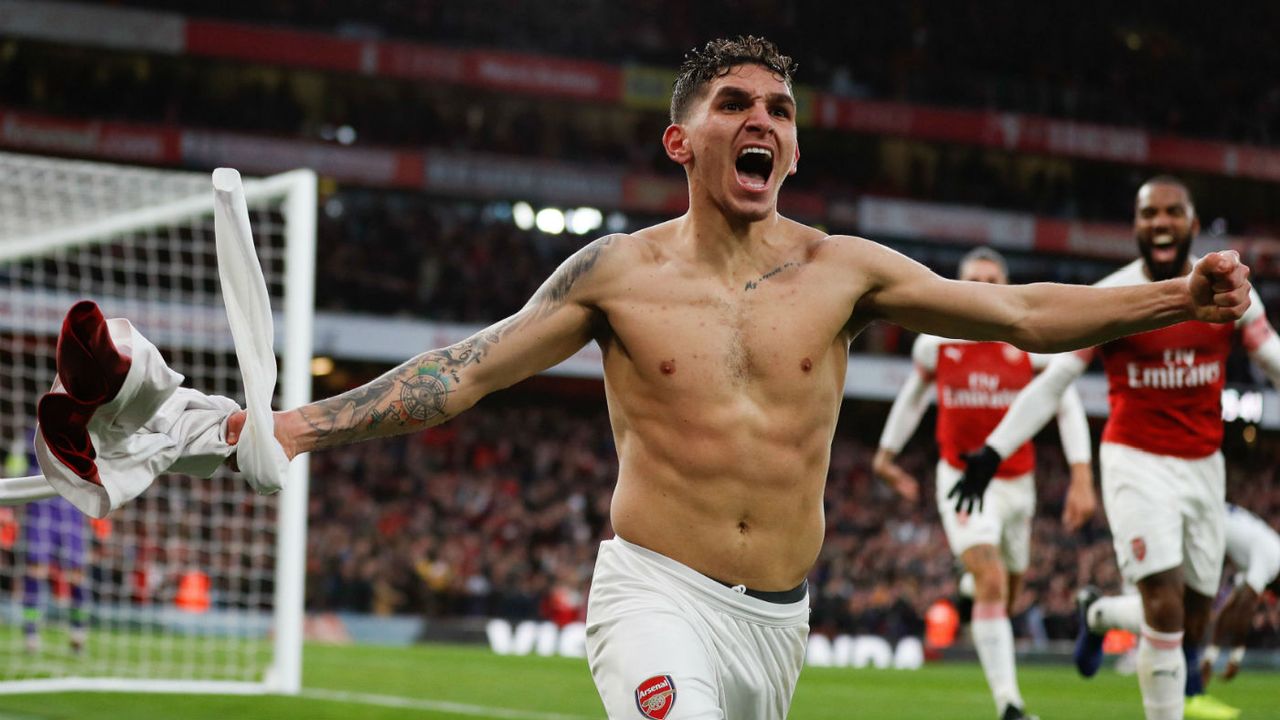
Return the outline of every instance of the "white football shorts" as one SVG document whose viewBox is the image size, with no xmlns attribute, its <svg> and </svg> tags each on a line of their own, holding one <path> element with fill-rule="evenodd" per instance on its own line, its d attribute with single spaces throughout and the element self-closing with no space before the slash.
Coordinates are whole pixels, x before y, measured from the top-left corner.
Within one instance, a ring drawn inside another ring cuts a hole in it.
<svg viewBox="0 0 1280 720">
<path fill-rule="evenodd" d="M 979 545 L 993 545 L 999 549 L 1008 572 L 1023 573 L 1029 564 L 1032 522 L 1034 516 L 1036 499 L 1033 474 L 1029 473 L 1012 479 L 994 478 L 984 494 L 982 509 L 975 508 L 973 513 L 956 513 L 955 498 L 946 497 L 962 476 L 962 471 L 943 461 L 939 461 L 936 474 L 936 494 L 939 512 L 951 550 L 958 557 L 969 548 Z"/>
<path fill-rule="evenodd" d="M 1118 565 L 1125 580 L 1132 583 L 1154 574 L 1182 566 L 1186 587 L 1213 598 L 1218 591 L 1225 550 L 1224 527 L 1225 465 L 1220 451 L 1199 459 L 1188 459 L 1154 454 L 1116 443 L 1102 443 L 1099 454 L 1104 508 L 1110 525 Z"/>
<path fill-rule="evenodd" d="M 593 678 L 610 719 L 665 720 L 748 718 L 784 720 L 804 661 L 808 632 L 809 601 L 807 596 L 786 604 L 774 603 L 744 594 L 660 554 L 616 538 L 601 543 L 588 600 L 586 650 Z"/>
</svg>

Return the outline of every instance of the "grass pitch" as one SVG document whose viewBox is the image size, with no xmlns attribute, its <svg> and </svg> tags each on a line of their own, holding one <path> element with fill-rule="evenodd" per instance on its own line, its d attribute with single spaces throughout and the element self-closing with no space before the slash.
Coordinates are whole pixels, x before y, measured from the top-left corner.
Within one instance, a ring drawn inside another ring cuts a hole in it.
<svg viewBox="0 0 1280 720">
<path fill-rule="evenodd" d="M 584 661 L 560 658 L 498 656 L 483 648 L 428 645 L 407 648 L 308 646 L 305 652 L 304 697 L 248 697 L 90 693 L 0 695 L 0 720 L 43 720 L 81 718 L 97 720 L 223 720 L 245 718 L 269 720 L 316 720 L 454 718 L 498 718 L 504 720 L 583 720 L 604 718 Z M 919 672 L 808 668 L 802 673 L 790 717 L 796 720 L 857 718 L 861 720 L 990 720 L 996 713 L 977 664 L 930 665 Z M 1028 709 L 1048 720 L 1126 720 L 1143 717 L 1136 680 L 1105 669 L 1096 678 L 1084 682 L 1067 666 L 1029 666 L 1018 669 Z M 1232 682 L 1211 687 L 1220 699 L 1244 709 L 1242 720 L 1280 720 L 1280 673 L 1246 672 Z"/>
</svg>

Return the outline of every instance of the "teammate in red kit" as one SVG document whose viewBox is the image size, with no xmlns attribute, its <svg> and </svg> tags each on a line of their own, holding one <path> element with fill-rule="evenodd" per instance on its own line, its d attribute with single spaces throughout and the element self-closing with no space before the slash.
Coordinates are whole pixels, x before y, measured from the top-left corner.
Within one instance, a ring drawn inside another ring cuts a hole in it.
<svg viewBox="0 0 1280 720">
<path fill-rule="evenodd" d="M 995 476 L 999 479 L 982 507 L 969 514 L 958 513 L 946 495 L 953 488 L 963 469 L 962 453 L 980 444 L 1001 419 L 1013 398 L 1053 356 L 1030 354 L 1002 342 L 971 342 L 921 334 L 912 349 L 916 371 L 902 387 L 889 414 L 873 464 L 873 471 L 907 500 L 917 499 L 918 481 L 894 461 L 915 430 L 928 406 L 931 386 L 936 386 L 938 409 L 936 436 L 940 456 L 936 473 L 937 502 L 949 545 L 975 580 L 972 636 L 999 713 L 1017 715 L 1025 705 L 1017 683 L 1013 633 L 1009 615 L 1030 557 L 1031 521 L 1035 511 L 1034 450 L 1029 441 L 1002 462 Z M 1064 512 L 1064 522 L 1073 530 L 1091 517 L 1097 505 L 1092 483 L 1089 429 L 1081 401 L 1073 389 L 1068 389 L 1059 414 L 1059 429 L 1073 478 Z M 983 246 L 963 257 L 958 271 L 960 280 L 1004 284 L 1008 282 L 1007 266 L 1001 254 Z"/>
<path fill-rule="evenodd" d="M 1182 719 L 1184 690 L 1194 697 L 1199 692 L 1198 654 L 1220 578 L 1224 547 L 1223 521 L 1225 470 L 1219 447 L 1222 440 L 1221 395 L 1225 382 L 1225 364 L 1235 334 L 1274 385 L 1280 386 L 1280 344 L 1255 293 L 1249 310 L 1234 324 L 1217 325 L 1193 321 L 1114 340 L 1094 348 L 1061 355 L 1021 393 L 981 449 L 967 457 L 968 466 L 955 491 L 963 504 L 979 500 L 1001 459 L 1017 448 L 1051 417 L 1064 390 L 1100 355 L 1108 378 L 1111 415 L 1103 433 L 1100 458 L 1104 507 L 1111 527 L 1118 564 L 1125 579 L 1136 584 L 1142 599 L 1142 619 L 1122 617 L 1124 603 L 1086 591 L 1081 595 L 1082 628 L 1076 651 L 1077 668 L 1086 676 L 1095 674 L 1101 662 L 1102 633 L 1110 627 L 1138 624 L 1141 631 L 1136 667 L 1148 720 Z M 1158 176 L 1137 191 L 1134 226 L 1141 257 L 1096 284 L 1108 287 L 1132 286 L 1186 275 L 1191 270 L 1190 245 L 1200 226 L 1187 186 L 1170 176 Z"/>
</svg>

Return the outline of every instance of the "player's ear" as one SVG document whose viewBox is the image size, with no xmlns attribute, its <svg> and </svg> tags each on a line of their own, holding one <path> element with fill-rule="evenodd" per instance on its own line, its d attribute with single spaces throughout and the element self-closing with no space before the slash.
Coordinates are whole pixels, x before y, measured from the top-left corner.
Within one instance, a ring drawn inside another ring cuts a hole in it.
<svg viewBox="0 0 1280 720">
<path fill-rule="evenodd" d="M 795 149 L 793 160 L 790 168 L 787 174 L 792 175 L 796 174 L 798 168 L 798 164 L 800 157 L 800 153 L 798 143 Z"/>
<path fill-rule="evenodd" d="M 679 164 L 686 165 L 692 160 L 692 153 L 689 143 L 689 136 L 682 124 L 674 123 L 666 128 L 662 138 L 664 150 L 670 159 Z"/>
<path fill-rule="evenodd" d="M 1199 234 L 1200 228 L 1200 223 L 1198 214 L 1192 217 L 1192 221 L 1190 226 L 1191 234 L 1193 238 Z"/>
</svg>

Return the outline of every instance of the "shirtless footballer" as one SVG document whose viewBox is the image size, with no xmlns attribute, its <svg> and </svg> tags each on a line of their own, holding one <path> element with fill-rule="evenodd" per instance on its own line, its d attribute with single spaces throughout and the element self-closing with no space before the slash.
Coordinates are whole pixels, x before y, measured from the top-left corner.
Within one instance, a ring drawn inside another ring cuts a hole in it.
<svg viewBox="0 0 1280 720">
<path fill-rule="evenodd" d="M 1108 377 L 1111 414 L 1103 433 L 1100 455 L 1103 502 L 1113 536 L 1118 565 L 1126 580 L 1136 584 L 1142 599 L 1141 614 L 1129 600 L 1082 595 L 1082 628 L 1076 651 L 1077 668 L 1087 677 L 1096 673 L 1102 659 L 1102 634 L 1111 626 L 1141 630 L 1136 667 L 1148 720 L 1184 718 L 1184 689 L 1188 695 L 1187 716 L 1228 711 L 1198 707 L 1217 703 L 1211 699 L 1194 700 L 1201 695 L 1198 654 L 1219 582 L 1224 550 L 1223 519 L 1225 472 L 1220 447 L 1223 431 L 1220 402 L 1225 380 L 1225 364 L 1235 334 L 1274 385 L 1280 386 L 1280 340 L 1267 321 L 1261 302 L 1256 299 L 1234 325 L 1190 321 L 1120 339 L 1055 358 L 1044 372 L 1021 392 L 979 452 L 973 453 L 957 491 L 967 498 L 980 497 L 993 465 L 1032 435 L 1050 418 L 1064 389 L 1083 373 L 1094 353 L 1100 354 Z M 1189 248 L 1199 226 L 1189 190 L 1177 179 L 1163 175 L 1146 182 L 1136 194 L 1134 226 L 1141 257 L 1099 282 L 1098 287 L 1144 287 L 1196 274 Z"/>
<path fill-rule="evenodd" d="M 905 257 L 863 238 L 829 235 L 778 215 L 776 202 L 782 183 L 799 161 L 790 61 L 763 39 L 717 40 L 688 56 L 676 81 L 663 148 L 687 172 L 690 210 L 679 218 L 630 234 L 599 238 L 569 258 L 518 313 L 452 346 L 422 353 L 362 387 L 277 415 L 277 435 L 289 455 L 418 430 L 447 421 L 492 392 L 549 368 L 594 339 L 602 350 L 606 396 L 621 463 L 610 516 L 618 538 L 601 544 L 587 616 L 589 665 L 608 714 L 615 718 L 784 718 L 804 658 L 808 610 L 804 582 L 824 536 L 822 495 L 852 337 L 874 319 L 886 319 L 924 333 L 1003 341 L 1037 352 L 1064 351 L 1194 318 L 1215 322 L 1234 322 L 1248 308 L 1248 271 L 1233 253 L 1208 256 L 1187 277 L 1135 287 L 1102 289 L 1047 284 L 1000 286 L 946 280 Z"/>
</svg>

